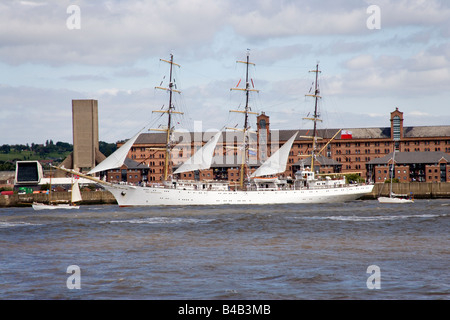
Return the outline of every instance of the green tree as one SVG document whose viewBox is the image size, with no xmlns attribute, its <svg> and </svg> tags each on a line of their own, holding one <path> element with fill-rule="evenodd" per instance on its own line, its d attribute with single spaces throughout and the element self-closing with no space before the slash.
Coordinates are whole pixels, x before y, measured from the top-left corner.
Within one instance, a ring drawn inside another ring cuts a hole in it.
<svg viewBox="0 0 450 320">
<path fill-rule="evenodd" d="M 359 174 L 353 173 L 354 174 L 349 174 L 345 175 L 347 183 L 361 183 L 365 182 L 365 179 L 360 176 Z"/>
<path fill-rule="evenodd" d="M 397 178 L 393 178 L 392 181 L 392 183 L 399 183 L 399 179 Z M 391 179 L 387 179 L 386 178 L 385 183 L 390 183 L 391 181 Z"/>
<path fill-rule="evenodd" d="M 117 149 L 117 145 L 114 143 L 108 143 L 101 141 L 99 141 L 99 148 L 100 152 L 106 156 L 108 156 L 112 154 Z"/>
<path fill-rule="evenodd" d="M 3 144 L 5 145 L 0 146 L 0 152 L 2 153 L 9 154 L 11 150 L 11 147 L 9 145 Z"/>
</svg>

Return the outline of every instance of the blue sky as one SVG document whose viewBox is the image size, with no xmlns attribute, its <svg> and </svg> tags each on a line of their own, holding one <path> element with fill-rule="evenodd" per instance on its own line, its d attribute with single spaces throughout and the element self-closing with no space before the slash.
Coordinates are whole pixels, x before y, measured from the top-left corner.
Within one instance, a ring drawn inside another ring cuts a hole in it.
<svg viewBox="0 0 450 320">
<path fill-rule="evenodd" d="M 244 100 L 241 93 L 229 90 L 245 77 L 243 64 L 237 64 L 235 60 L 244 60 L 249 49 L 251 61 L 257 65 L 250 68 L 251 76 L 259 93 L 251 96 L 251 110 L 271 116 L 271 129 L 304 129 L 312 125 L 302 119 L 313 109 L 313 101 L 305 97 L 310 88 L 314 75 L 308 72 L 319 62 L 321 71 L 321 95 L 320 112 L 324 121 L 320 126 L 333 128 L 376 127 L 389 126 L 389 113 L 397 107 L 404 112 L 405 126 L 450 125 L 450 5 L 449 1 L 329 0 L 316 1 L 274 0 L 155 0 L 151 1 L 119 0 L 66 0 L 22 1 L 5 0 L 0 3 L 0 144 L 43 143 L 48 139 L 72 143 L 71 99 L 98 99 L 100 141 L 113 142 L 130 137 L 143 127 L 157 123 L 151 111 L 167 105 L 167 93 L 154 89 L 168 72 L 168 65 L 158 59 L 168 59 L 171 52 L 180 67 L 175 74 L 177 86 L 184 94 L 176 97 L 176 107 L 185 112 L 186 128 L 193 129 L 193 121 L 202 121 L 202 130 L 219 129 L 225 125 L 243 124 L 239 114 L 230 114 L 229 109 L 243 108 Z M 379 18 L 379 29 L 369 29 L 366 21 Z M 75 4 L 80 10 L 77 20 L 71 20 L 75 13 L 66 9 Z M 372 5 L 379 7 L 379 17 L 366 10 Z M 79 28 L 69 29 L 67 20 L 79 22 Z"/>
</svg>

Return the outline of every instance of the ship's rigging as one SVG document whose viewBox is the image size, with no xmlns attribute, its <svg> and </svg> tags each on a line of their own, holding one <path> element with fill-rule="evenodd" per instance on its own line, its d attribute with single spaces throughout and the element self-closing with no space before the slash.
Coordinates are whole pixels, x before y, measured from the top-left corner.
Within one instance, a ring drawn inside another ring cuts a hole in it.
<svg viewBox="0 0 450 320">
<path fill-rule="evenodd" d="M 259 115 L 255 112 L 252 112 L 249 104 L 250 96 L 250 92 L 258 92 L 260 91 L 254 88 L 254 84 L 253 80 L 249 76 L 249 65 L 256 65 L 250 61 L 250 54 L 248 49 L 247 51 L 246 61 L 236 61 L 237 63 L 241 63 L 246 65 L 246 71 L 245 88 L 239 88 L 240 80 L 235 88 L 231 88 L 230 90 L 237 90 L 245 92 L 245 106 L 243 111 L 239 110 L 230 110 L 230 112 L 243 113 L 244 115 L 244 124 L 242 129 L 234 127 L 227 127 L 227 129 L 241 131 L 243 134 L 243 140 L 241 148 L 240 146 L 241 154 L 241 163 L 239 177 L 239 185 L 242 190 L 245 187 L 244 182 L 245 178 L 249 176 L 248 172 L 249 170 L 248 163 L 250 147 L 249 140 L 249 134 L 256 134 L 256 132 L 250 130 L 249 121 L 249 115 Z M 252 83 L 252 88 L 250 88 L 250 80 Z"/>
<path fill-rule="evenodd" d="M 180 65 L 175 63 L 173 58 L 173 54 L 170 54 L 170 60 L 159 59 L 169 64 L 170 66 L 168 87 L 161 87 L 162 81 L 160 85 L 154 88 L 157 89 L 168 91 L 169 95 L 169 103 L 167 109 L 155 110 L 152 112 L 157 113 L 165 113 L 168 117 L 167 124 L 167 128 L 157 128 L 149 129 L 149 131 L 161 131 L 166 132 L 166 145 L 164 149 L 158 148 L 149 148 L 150 150 L 161 151 L 165 151 L 164 162 L 164 168 L 163 181 L 167 181 L 169 176 L 170 168 L 170 156 L 173 145 L 171 137 L 174 131 L 172 123 L 172 118 L 173 114 L 183 114 L 183 112 L 176 111 L 173 102 L 173 93 L 177 93 L 179 94 L 182 92 L 175 88 L 173 77 L 173 66 L 180 67 Z"/>
</svg>

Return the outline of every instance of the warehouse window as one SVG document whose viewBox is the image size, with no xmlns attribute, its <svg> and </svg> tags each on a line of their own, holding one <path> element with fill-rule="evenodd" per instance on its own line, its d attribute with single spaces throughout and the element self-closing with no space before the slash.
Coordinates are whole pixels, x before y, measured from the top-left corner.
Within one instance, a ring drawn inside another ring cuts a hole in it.
<svg viewBox="0 0 450 320">
<path fill-rule="evenodd" d="M 394 140 L 400 140 L 400 118 L 399 116 L 395 116 L 393 119 L 393 136 Z"/>
</svg>

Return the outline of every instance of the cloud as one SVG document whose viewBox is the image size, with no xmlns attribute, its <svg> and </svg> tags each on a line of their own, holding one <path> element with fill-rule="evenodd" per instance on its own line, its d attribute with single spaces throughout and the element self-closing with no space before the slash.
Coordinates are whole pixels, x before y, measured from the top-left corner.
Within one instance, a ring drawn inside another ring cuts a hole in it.
<svg viewBox="0 0 450 320">
<path fill-rule="evenodd" d="M 98 75 L 87 74 L 84 74 L 80 75 L 71 75 L 62 77 L 63 80 L 72 81 L 84 81 L 82 82 L 89 81 L 100 82 L 104 82 L 108 80 L 106 77 Z"/>
<path fill-rule="evenodd" d="M 146 89 L 135 91 L 130 91 L 118 89 L 106 89 L 97 91 L 87 92 L 73 90 L 24 87 L 16 87 L 0 85 L 0 123 L 0 134 L 3 143 L 9 144 L 22 143 L 41 143 L 49 139 L 72 143 L 72 99 L 98 99 L 100 141 L 114 142 L 133 135 L 141 128 L 149 124 L 152 116 L 152 110 L 160 108 L 161 104 L 156 104 L 154 90 Z M 165 95 L 163 94 L 160 101 L 164 101 Z"/>
<path fill-rule="evenodd" d="M 213 44 L 219 32 L 228 28 L 234 31 L 236 37 L 243 37 L 247 43 L 256 43 L 280 37 L 285 38 L 299 36 L 366 35 L 370 32 L 366 26 L 368 4 L 357 1 L 323 1 L 317 2 L 277 0 L 251 1 L 240 1 L 218 0 L 212 1 L 192 0 L 116 1 L 77 1 L 81 11 L 81 30 L 69 30 L 65 24 L 70 15 L 65 11 L 72 2 L 51 0 L 43 3 L 28 1 L 2 3 L 0 13 L 0 60 L 13 65 L 28 63 L 41 63 L 57 66 L 72 63 L 91 65 L 123 65 L 146 57 L 162 55 L 175 50 L 194 57 Z M 449 28 L 450 10 L 447 3 L 432 1 L 384 1 L 379 2 L 382 16 L 382 28 L 393 26 L 423 25 L 432 28 L 439 28 L 443 34 Z M 347 42 L 348 51 L 359 42 Z M 422 34 L 419 38 L 426 40 L 426 34 Z M 303 49 L 295 46 L 290 49 Z"/>
<path fill-rule="evenodd" d="M 119 70 L 114 73 L 115 76 L 129 78 L 142 77 L 146 77 L 150 74 L 148 70 L 141 68 L 124 68 Z"/>
<path fill-rule="evenodd" d="M 386 94 L 418 96 L 431 94 L 425 90 L 432 87 L 435 93 L 448 91 L 446 90 L 450 85 L 450 55 L 443 53 L 441 49 L 437 52 L 432 50 L 427 49 L 407 57 L 403 57 L 399 55 L 384 55 L 376 56 L 373 54 L 361 54 L 351 58 L 344 63 L 345 68 L 349 71 L 338 80 L 344 84 L 342 94 L 346 94 L 350 93 L 370 96 L 381 91 Z"/>
<path fill-rule="evenodd" d="M 346 67 L 349 69 L 358 70 L 362 69 L 373 68 L 375 64 L 375 60 L 373 56 L 369 54 L 365 54 L 354 57 L 346 62 Z"/>
<path fill-rule="evenodd" d="M 310 87 L 312 79 L 308 72 L 319 59 L 322 71 L 321 88 L 325 102 L 334 100 L 337 109 L 355 112 L 348 117 L 357 121 L 357 114 L 369 114 L 360 121 L 368 124 L 381 123 L 374 113 L 382 115 L 397 105 L 414 119 L 421 120 L 414 111 L 425 109 L 429 113 L 445 114 L 449 108 L 444 107 L 450 85 L 450 3 L 436 0 L 365 1 L 355 0 L 294 1 L 290 0 L 151 0 L 122 1 L 118 0 L 59 0 L 33 1 L 0 1 L 0 68 L 3 72 L 0 88 L 2 129 L 15 134 L 7 138 L 30 142 L 30 136 L 44 141 L 54 134 L 71 142 L 71 99 L 98 98 L 101 139 L 111 142 L 131 136 L 133 129 L 152 120 L 152 110 L 167 104 L 167 93 L 154 90 L 168 70 L 157 60 L 173 52 L 182 67 L 176 78 L 183 97 L 176 96 L 176 101 L 190 119 L 208 121 L 208 127 L 220 127 L 230 116 L 228 110 L 242 105 L 242 96 L 228 90 L 243 76 L 242 69 L 234 63 L 244 58 L 246 49 L 251 48 L 251 59 L 256 65 L 251 76 L 261 93 L 252 97 L 252 107 L 271 115 L 272 123 L 297 128 L 303 112 L 311 110 L 304 97 Z M 381 8 L 381 30 L 370 30 L 366 28 L 367 8 L 372 3 Z M 66 25 L 68 5 L 79 4 L 81 11 L 81 30 L 69 30 Z M 445 121 L 446 117 L 434 118 L 423 116 L 423 121 Z M 45 116 L 44 122 L 35 122 L 37 116 Z M 17 122 L 25 127 L 17 133 Z"/>
<path fill-rule="evenodd" d="M 20 4 L 24 6 L 30 6 L 34 7 L 39 6 L 44 6 L 48 4 L 45 2 L 41 3 L 43 2 L 38 3 L 40 2 L 26 1 L 19 1 Z"/>
<path fill-rule="evenodd" d="M 0 87 L 0 98 L 1 120 L 0 133 L 3 143 L 11 144 L 18 143 L 41 143 L 49 139 L 56 141 L 72 142 L 72 124 L 71 101 L 74 97 L 85 98 L 82 94 L 68 90 L 48 89 L 43 89 L 27 87 L 13 87 L 4 85 Z"/>
<path fill-rule="evenodd" d="M 313 7 L 304 3 L 281 1 L 276 3 L 273 1 L 266 1 L 265 6 L 258 6 L 258 9 L 237 15 L 232 15 L 230 21 L 237 33 L 245 35 L 249 37 L 264 38 L 281 37 L 303 35 L 336 34 L 345 34 L 358 32 L 365 27 L 365 7 L 358 6 L 351 8 L 347 6 L 343 9 L 330 11 L 328 7 L 329 2 Z"/>
<path fill-rule="evenodd" d="M 412 111 L 407 114 L 410 116 L 422 117 L 425 116 L 432 116 L 429 113 L 421 111 Z"/>
<path fill-rule="evenodd" d="M 380 0 L 381 1 L 376 1 L 381 10 L 382 20 L 382 26 L 385 27 L 412 26 L 428 26 L 437 27 L 448 26 L 450 15 L 450 11 L 449 4 L 446 2 L 433 0 L 402 0 L 398 1 Z"/>
<path fill-rule="evenodd" d="M 67 63 L 111 65 L 122 64 L 150 55 L 158 55 L 174 49 L 193 50 L 199 43 L 212 40 L 222 19 L 222 2 L 194 0 L 186 1 L 134 1 L 130 2 L 114 1 L 79 1 L 81 29 L 68 30 L 66 20 L 70 16 L 65 12 L 69 3 L 60 1 L 51 1 L 45 6 L 24 6 L 13 3 L 3 4 L 0 13 L 0 29 L 4 32 L 0 33 L 0 58 L 10 64 L 19 64 L 27 62 L 47 64 L 57 66 Z"/>
</svg>

